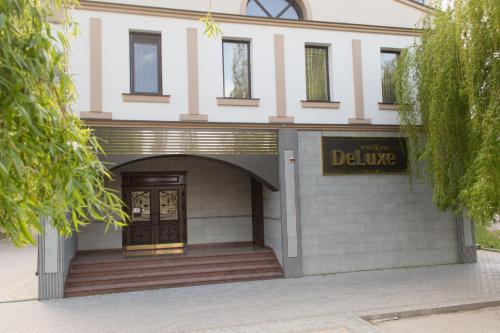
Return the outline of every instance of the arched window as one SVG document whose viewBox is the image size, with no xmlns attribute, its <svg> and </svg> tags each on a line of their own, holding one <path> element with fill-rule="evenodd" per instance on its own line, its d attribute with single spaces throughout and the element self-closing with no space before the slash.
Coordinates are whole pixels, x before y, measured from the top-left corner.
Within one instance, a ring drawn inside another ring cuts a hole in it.
<svg viewBox="0 0 500 333">
<path fill-rule="evenodd" d="M 249 0 L 247 5 L 247 9 L 246 14 L 249 16 L 253 16 L 284 19 L 299 20 L 303 19 L 302 13 L 295 0 Z"/>
</svg>

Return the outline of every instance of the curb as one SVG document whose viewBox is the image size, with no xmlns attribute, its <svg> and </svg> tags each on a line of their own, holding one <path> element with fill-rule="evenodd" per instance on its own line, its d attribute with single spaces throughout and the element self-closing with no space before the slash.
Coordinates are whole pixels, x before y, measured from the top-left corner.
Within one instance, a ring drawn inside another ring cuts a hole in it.
<svg viewBox="0 0 500 333">
<path fill-rule="evenodd" d="M 490 252 L 500 253 L 500 250 L 488 248 L 480 247 L 482 248 L 478 248 L 478 250 L 480 250 Z"/>
<path fill-rule="evenodd" d="M 423 309 L 405 311 L 388 313 L 377 314 L 373 315 L 361 316 L 360 319 L 371 323 L 374 321 L 392 320 L 396 320 L 404 318 L 409 318 L 413 317 L 456 312 L 465 311 L 477 310 L 485 308 L 492 307 L 500 306 L 500 299 L 496 300 L 482 302 L 461 304 L 457 305 L 445 306 Z"/>
<path fill-rule="evenodd" d="M 440 306 L 433 308 L 414 310 L 395 312 L 384 313 L 372 315 L 364 316 L 360 316 L 361 319 L 369 322 L 382 320 L 387 319 L 393 319 L 398 320 L 398 319 L 432 315 L 435 314 L 449 313 L 454 312 L 465 311 L 478 310 L 491 307 L 500 306 L 500 299 L 497 300 L 474 303 L 459 304 L 457 305 Z"/>
</svg>

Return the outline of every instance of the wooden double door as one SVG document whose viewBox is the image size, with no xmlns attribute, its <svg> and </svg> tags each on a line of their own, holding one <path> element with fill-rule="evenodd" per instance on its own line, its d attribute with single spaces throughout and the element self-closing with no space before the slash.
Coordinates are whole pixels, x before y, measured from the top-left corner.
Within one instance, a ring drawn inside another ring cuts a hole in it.
<svg viewBox="0 0 500 333">
<path fill-rule="evenodd" d="M 186 242 L 187 236 L 186 234 L 185 185 L 179 183 L 181 177 L 178 174 L 173 176 L 169 174 L 159 177 L 151 174 L 125 174 L 122 178 L 125 184 L 123 187 L 123 197 L 127 211 L 130 217 L 130 223 L 124 230 L 124 234 L 123 245 L 127 247 L 141 246 L 154 248 L 159 245 L 168 246 L 168 245 L 183 246 Z"/>
</svg>

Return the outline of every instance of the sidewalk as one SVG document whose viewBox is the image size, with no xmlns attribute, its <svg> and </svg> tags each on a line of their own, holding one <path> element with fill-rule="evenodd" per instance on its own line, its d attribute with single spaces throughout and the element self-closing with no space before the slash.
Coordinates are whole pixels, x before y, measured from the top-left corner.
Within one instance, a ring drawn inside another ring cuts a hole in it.
<svg viewBox="0 0 500 333">
<path fill-rule="evenodd" d="M 7 239 L 0 239 L 0 302 L 28 299 L 38 299 L 38 280 L 35 274 L 37 267 L 37 247 L 33 246 L 29 246 L 22 248 L 17 248 Z"/>
<path fill-rule="evenodd" d="M 16 332 L 155 332 L 315 332 L 319 333 L 380 332 L 376 328 L 367 326 L 357 318 L 362 315 L 400 311 L 500 299 L 500 253 L 478 251 L 478 264 L 436 266 L 406 269 L 385 270 L 252 282 L 170 289 L 59 300 L 47 302 L 35 301 L 5 304 L 0 304 L 0 332 Z"/>
</svg>

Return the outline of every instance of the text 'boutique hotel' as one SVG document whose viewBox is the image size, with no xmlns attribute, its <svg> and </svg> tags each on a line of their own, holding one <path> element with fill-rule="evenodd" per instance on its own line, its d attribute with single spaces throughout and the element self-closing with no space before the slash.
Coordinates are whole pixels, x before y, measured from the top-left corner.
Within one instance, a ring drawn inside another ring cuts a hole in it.
<svg viewBox="0 0 500 333">
<path fill-rule="evenodd" d="M 69 69 L 75 80 L 78 96 L 76 111 L 101 140 L 106 155 L 102 157 L 115 177 L 108 186 L 120 192 L 132 222 L 124 229 L 105 231 L 105 225 L 97 220 L 69 238 L 61 238 L 48 226 L 39 243 L 39 278 L 41 299 L 170 287 L 413 266 L 475 261 L 474 237 L 471 222 L 440 211 L 433 205 L 431 186 L 421 182 L 410 184 L 406 142 L 399 130 L 392 77 L 400 50 L 412 44 L 420 33 L 415 27 L 431 8 L 415 0 L 211 0 L 213 16 L 223 32 L 218 38 L 208 38 L 199 20 L 209 10 L 210 0 L 128 0 L 84 1 L 69 13 L 79 24 L 80 34 L 72 39 Z"/>
</svg>

